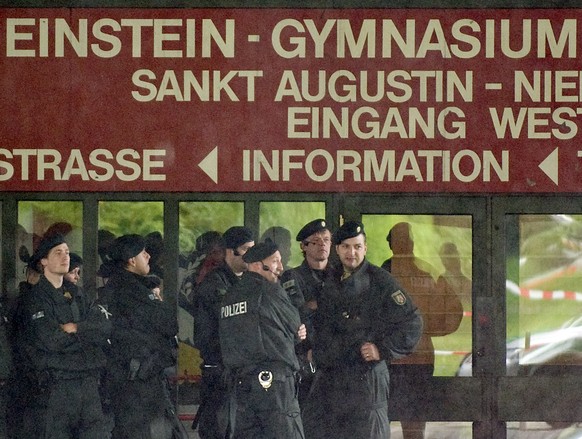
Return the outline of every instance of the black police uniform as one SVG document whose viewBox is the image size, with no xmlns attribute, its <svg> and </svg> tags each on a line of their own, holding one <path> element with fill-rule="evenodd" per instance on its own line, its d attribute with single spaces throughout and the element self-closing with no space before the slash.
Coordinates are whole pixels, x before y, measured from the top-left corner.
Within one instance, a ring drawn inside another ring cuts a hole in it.
<svg viewBox="0 0 582 439">
<path fill-rule="evenodd" d="M 113 438 L 134 439 L 160 439 L 169 437 L 168 431 L 171 427 L 171 419 L 167 410 L 173 410 L 171 402 L 168 398 L 167 385 L 163 372 L 167 368 L 175 366 L 175 337 L 178 329 L 174 310 L 168 303 L 157 300 L 153 293 L 150 277 L 132 273 L 122 268 L 115 268 L 105 287 L 109 292 L 109 309 L 112 315 L 111 356 L 108 366 L 108 387 L 115 419 Z"/>
<path fill-rule="evenodd" d="M 300 362 L 301 374 L 301 380 L 299 388 L 299 400 L 301 405 L 307 397 L 312 384 L 314 373 L 316 369 L 315 362 L 311 361 L 307 358 L 308 351 L 312 349 L 315 333 L 313 322 L 315 316 L 317 303 L 321 294 L 325 281 L 329 269 L 322 270 L 318 270 L 311 268 L 305 259 L 300 266 L 284 272 L 281 278 L 282 285 L 289 295 L 292 303 L 298 308 L 302 322 L 306 325 L 307 331 L 307 339 L 297 346 L 297 354 Z"/>
<path fill-rule="evenodd" d="M 18 340 L 19 357 L 28 359 L 29 369 L 22 372 L 29 375 L 35 384 L 35 392 L 26 409 L 22 437 L 38 437 L 59 439 L 74 438 L 90 438 L 101 439 L 110 437 L 109 427 L 103 414 L 99 389 L 99 379 L 106 360 L 103 348 L 107 343 L 110 327 L 104 319 L 91 315 L 87 301 L 72 284 L 64 284 L 57 289 L 42 275 L 40 281 L 21 297 L 20 325 L 23 331 Z M 59 325 L 72 322 L 77 324 L 77 333 L 65 333 Z"/>
<path fill-rule="evenodd" d="M 225 406 L 227 399 L 227 389 L 223 376 L 224 368 L 220 349 L 219 332 L 219 323 L 221 303 L 228 288 L 238 282 L 239 278 L 225 262 L 209 273 L 194 291 L 194 302 L 196 310 L 194 324 L 194 339 L 196 348 L 199 349 L 203 362 L 201 369 L 202 374 L 200 386 L 200 394 L 201 406 L 198 411 L 198 432 L 201 439 L 225 439 L 227 421 L 225 410 Z"/>
<path fill-rule="evenodd" d="M 414 349 L 422 331 L 422 318 L 408 295 L 386 271 L 365 261 L 345 280 L 341 279 L 341 269 L 330 276 L 323 289 L 315 321 L 316 336 L 314 347 L 314 356 L 318 366 L 314 385 L 304 411 L 304 417 L 306 436 L 315 439 L 366 439 L 387 439 L 390 434 L 388 415 L 389 374 L 386 361 L 408 354 Z M 379 349 L 381 361 L 366 362 L 361 358 L 360 347 L 367 342 L 374 343 Z"/>
<path fill-rule="evenodd" d="M 291 303 L 285 290 L 277 283 L 271 283 L 255 272 L 245 272 L 240 282 L 229 289 L 222 303 L 220 325 L 220 339 L 224 363 L 235 383 L 232 393 L 236 414 L 232 437 L 240 439 L 262 438 L 269 439 L 304 438 L 303 429 L 296 393 L 296 376 L 299 366 L 294 348 L 297 340 L 297 331 L 301 323 L 297 309 Z"/>
<path fill-rule="evenodd" d="M 26 295 L 33 285 L 26 281 L 19 282 L 17 297 L 12 298 L 7 311 L 6 327 L 13 360 L 11 373 L 6 386 L 7 400 L 11 402 L 6 406 L 6 438 L 11 439 L 17 439 L 21 437 L 25 410 L 36 393 L 37 384 L 33 371 L 23 349 L 24 343 L 20 342 L 28 319 L 25 314 L 21 298 Z"/>
</svg>

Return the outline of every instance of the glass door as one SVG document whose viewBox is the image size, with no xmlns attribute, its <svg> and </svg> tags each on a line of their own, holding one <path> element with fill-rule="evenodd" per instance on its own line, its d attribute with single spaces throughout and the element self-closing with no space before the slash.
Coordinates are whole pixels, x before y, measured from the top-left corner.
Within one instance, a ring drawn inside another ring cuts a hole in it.
<svg viewBox="0 0 582 439">
<path fill-rule="evenodd" d="M 391 364 L 391 383 L 390 414 L 393 437 L 421 437 L 421 431 L 427 437 L 472 437 L 473 422 L 487 415 L 483 412 L 481 384 L 478 371 L 473 371 L 472 354 L 476 346 L 473 336 L 475 317 L 475 296 L 486 293 L 487 280 L 484 248 L 487 236 L 485 199 L 481 198 L 393 197 L 364 196 L 344 201 L 342 208 L 343 220 L 360 220 L 364 225 L 367 236 L 367 260 L 389 271 L 408 292 L 423 314 L 425 329 L 416 352 Z"/>
</svg>

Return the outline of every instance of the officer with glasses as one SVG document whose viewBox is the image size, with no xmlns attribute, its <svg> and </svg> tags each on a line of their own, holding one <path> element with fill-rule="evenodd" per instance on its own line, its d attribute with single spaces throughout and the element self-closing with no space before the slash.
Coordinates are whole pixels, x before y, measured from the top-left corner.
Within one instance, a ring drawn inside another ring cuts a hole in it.
<svg viewBox="0 0 582 439">
<path fill-rule="evenodd" d="M 317 302 L 324 284 L 324 280 L 330 268 L 329 260 L 331 247 L 331 232 L 325 220 L 320 218 L 306 223 L 297 234 L 296 239 L 299 243 L 304 259 L 301 265 L 295 268 L 285 271 L 282 276 L 282 284 L 288 293 L 292 302 L 299 310 L 302 322 L 306 323 L 307 331 L 307 339 L 297 347 L 297 354 L 301 364 L 301 383 L 299 389 L 299 403 L 303 403 L 309 393 L 316 367 L 312 357 L 312 346 L 314 334 L 312 321 L 317 310 Z"/>
</svg>

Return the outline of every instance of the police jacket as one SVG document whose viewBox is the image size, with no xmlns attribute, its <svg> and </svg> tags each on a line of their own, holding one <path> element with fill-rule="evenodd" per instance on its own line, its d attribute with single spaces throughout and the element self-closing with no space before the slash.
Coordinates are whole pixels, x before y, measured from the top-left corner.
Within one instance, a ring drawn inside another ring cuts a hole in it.
<svg viewBox="0 0 582 439">
<path fill-rule="evenodd" d="M 317 301 L 325 281 L 326 274 L 328 270 L 316 270 L 311 268 L 305 260 L 304 260 L 301 265 L 293 269 L 287 270 L 283 273 L 281 281 L 284 287 L 287 282 L 291 281 L 295 282 L 295 286 L 301 293 L 305 302 L 313 301 L 313 300 Z"/>
<path fill-rule="evenodd" d="M 305 259 L 300 266 L 286 271 L 282 275 L 281 281 L 284 288 L 288 293 L 293 304 L 298 308 L 302 322 L 307 326 L 307 340 L 302 345 L 302 351 L 309 349 L 311 346 L 314 334 L 313 321 L 318 300 L 325 283 L 329 270 L 316 270 L 311 268 Z"/>
<path fill-rule="evenodd" d="M 18 348 L 21 358 L 28 359 L 35 372 L 50 372 L 53 378 L 70 378 L 83 372 L 96 371 L 105 365 L 106 359 L 103 349 L 107 343 L 111 327 L 107 321 L 100 316 L 92 313 L 85 297 L 75 285 L 64 282 L 62 287 L 56 288 L 42 275 L 40 281 L 23 294 L 19 307 L 19 325 L 23 332 L 18 338 Z M 60 324 L 77 323 L 77 333 L 67 333 L 62 330 Z"/>
<path fill-rule="evenodd" d="M 178 330 L 175 311 L 168 303 L 158 300 L 153 293 L 147 277 L 136 274 L 121 268 L 117 268 L 109 279 L 106 287 L 109 292 L 109 310 L 112 315 L 113 327 L 111 337 L 111 362 L 113 373 L 118 372 L 127 377 L 130 365 L 136 364 L 140 378 L 146 379 L 159 374 L 162 370 L 175 364 L 175 336 Z"/>
<path fill-rule="evenodd" d="M 195 307 L 194 326 L 194 336 L 195 346 L 200 352 L 205 364 L 214 365 L 222 365 L 222 359 L 219 338 L 219 323 L 221 303 L 224 296 L 228 288 L 239 281 L 238 277 L 226 263 L 224 263 L 206 275 L 202 282 L 198 285 L 194 291 L 194 303 Z"/>
<path fill-rule="evenodd" d="M 240 281 L 230 288 L 224 298 L 222 303 L 219 327 L 220 331 L 220 340 L 224 364 L 228 368 L 236 370 L 273 363 L 284 365 L 294 371 L 298 370 L 299 366 L 294 347 L 298 341 L 297 332 L 301 323 L 297 309 L 291 303 L 285 290 L 277 283 L 269 282 L 259 274 L 252 272 L 245 272 Z"/>
<path fill-rule="evenodd" d="M 332 272 L 323 289 L 315 319 L 315 327 L 317 334 L 315 341 L 314 356 L 319 367 L 331 369 L 360 368 L 365 370 L 368 366 L 361 356 L 360 347 L 366 342 L 374 343 L 378 347 L 381 359 L 388 361 L 412 353 L 422 333 L 422 319 L 419 312 L 409 296 L 388 272 L 364 260 L 360 267 L 345 280 L 341 280 L 341 270 Z"/>
</svg>

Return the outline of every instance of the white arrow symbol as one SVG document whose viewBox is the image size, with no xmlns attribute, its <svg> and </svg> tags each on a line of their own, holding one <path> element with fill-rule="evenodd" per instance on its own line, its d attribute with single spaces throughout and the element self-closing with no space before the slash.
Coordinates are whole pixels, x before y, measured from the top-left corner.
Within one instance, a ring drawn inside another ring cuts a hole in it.
<svg viewBox="0 0 582 439">
<path fill-rule="evenodd" d="M 550 153 L 539 165 L 539 167 L 557 186 L 558 184 L 558 148 L 554 148 L 556 149 Z"/>
<path fill-rule="evenodd" d="M 212 180 L 214 183 L 218 184 L 218 147 L 215 147 L 198 165 Z"/>
</svg>

